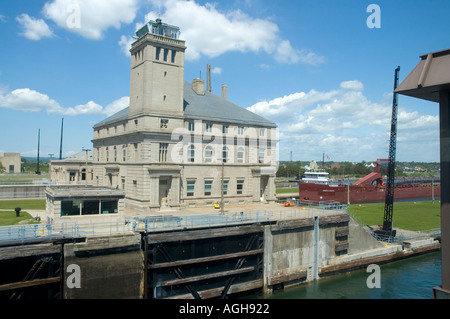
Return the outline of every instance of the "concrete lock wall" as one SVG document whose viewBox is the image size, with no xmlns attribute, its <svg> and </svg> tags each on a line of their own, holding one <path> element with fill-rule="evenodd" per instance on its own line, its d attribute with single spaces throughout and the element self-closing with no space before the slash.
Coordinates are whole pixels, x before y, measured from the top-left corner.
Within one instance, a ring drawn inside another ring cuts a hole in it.
<svg viewBox="0 0 450 319">
<path fill-rule="evenodd" d="M 320 268 L 339 256 L 347 254 L 349 247 L 348 237 L 349 231 L 349 218 L 347 214 L 342 214 L 333 216 L 314 217 L 306 219 L 279 222 L 274 225 L 267 225 L 265 228 L 264 249 L 264 292 L 269 293 L 274 289 L 281 288 L 285 286 L 318 279 L 320 274 Z"/>
<path fill-rule="evenodd" d="M 85 243 L 70 244 L 66 244 L 64 248 L 64 259 L 65 279 L 64 299 L 101 299 L 105 298 L 136 299 L 142 298 L 143 293 L 142 286 L 144 270 L 143 263 L 143 256 L 140 247 L 140 234 L 127 234 L 120 236 L 96 237 L 89 237 Z M 79 287 L 75 286 L 77 280 L 75 271 L 79 271 Z M 70 267 L 70 265 L 75 265 L 75 267 Z"/>
</svg>

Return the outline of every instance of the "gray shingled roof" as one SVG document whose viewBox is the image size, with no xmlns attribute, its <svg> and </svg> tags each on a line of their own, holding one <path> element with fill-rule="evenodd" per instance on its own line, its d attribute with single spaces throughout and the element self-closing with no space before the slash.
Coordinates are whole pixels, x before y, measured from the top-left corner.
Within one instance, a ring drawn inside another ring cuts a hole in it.
<svg viewBox="0 0 450 319">
<path fill-rule="evenodd" d="M 86 161 L 86 151 L 81 151 L 71 156 L 64 159 L 62 160 L 66 162 L 69 161 Z M 88 159 L 88 161 L 92 161 L 93 157 L 93 152 L 90 150 L 87 151 Z M 60 160 L 58 160 L 54 159 L 56 160 L 51 160 L 56 162 Z"/>
<path fill-rule="evenodd" d="M 216 121 L 227 123 L 268 127 L 277 127 L 276 124 L 260 116 L 214 94 L 209 92 L 205 92 L 205 95 L 197 95 L 192 89 L 191 83 L 185 81 L 184 86 L 184 114 L 186 119 Z M 107 124 L 127 119 L 129 109 L 128 107 L 96 124 L 94 128 Z"/>
</svg>

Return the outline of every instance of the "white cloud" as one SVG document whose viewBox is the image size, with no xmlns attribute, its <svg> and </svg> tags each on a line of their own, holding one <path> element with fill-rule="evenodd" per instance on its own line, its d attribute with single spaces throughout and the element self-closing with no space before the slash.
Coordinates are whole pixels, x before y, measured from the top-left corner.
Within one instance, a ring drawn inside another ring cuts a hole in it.
<svg viewBox="0 0 450 319">
<path fill-rule="evenodd" d="M 23 89 L 17 89 L 5 95 L 0 95 L 0 107 L 13 109 L 15 110 L 31 112 L 37 112 L 42 110 L 46 110 L 50 112 L 54 110 L 60 109 L 61 107 L 57 102 L 51 99 L 46 95 L 30 89 L 25 88 Z"/>
<path fill-rule="evenodd" d="M 360 81 L 354 80 L 350 81 L 345 81 L 341 83 L 340 87 L 343 89 L 357 90 L 360 91 L 364 90 L 364 86 L 363 85 Z"/>
<path fill-rule="evenodd" d="M 218 75 L 222 74 L 222 68 L 218 67 L 214 67 L 211 71 L 212 74 L 216 74 Z"/>
<path fill-rule="evenodd" d="M 112 27 L 118 29 L 124 24 L 132 23 L 135 18 L 138 7 L 138 0 L 54 0 L 45 4 L 43 8 L 43 13 L 47 19 L 50 19 L 62 28 L 81 35 L 86 38 L 96 40 L 102 39 L 105 31 Z"/>
<path fill-rule="evenodd" d="M 122 35 L 119 42 L 118 43 L 121 48 L 122 52 L 126 55 L 130 56 L 130 51 L 132 43 L 135 41 L 132 37 L 129 37 Z"/>
<path fill-rule="evenodd" d="M 43 38 L 52 37 L 53 33 L 49 27 L 44 20 L 40 19 L 35 19 L 31 17 L 27 14 L 22 14 L 16 18 L 16 19 L 22 27 L 24 31 L 20 34 L 31 40 L 39 40 Z"/>
<path fill-rule="evenodd" d="M 5 94 L 0 94 L 0 107 L 7 108 L 19 111 L 32 112 L 46 111 L 48 113 L 53 113 L 71 116 L 91 114 L 104 114 L 108 116 L 113 114 L 128 106 L 129 101 L 129 97 L 123 97 L 111 103 L 104 108 L 100 105 L 92 101 L 72 107 L 64 108 L 56 101 L 52 99 L 47 95 L 28 88 L 24 88 L 22 89 L 17 89 Z"/>
<path fill-rule="evenodd" d="M 186 60 L 196 60 L 202 55 L 212 58 L 231 51 L 246 52 L 263 52 L 273 55 L 278 62 L 294 63 L 301 62 L 311 64 L 323 63 L 325 59 L 311 51 L 295 49 L 288 40 L 282 38 L 278 27 L 273 21 L 251 17 L 240 10 L 222 12 L 217 9 L 215 4 L 206 3 L 203 7 L 194 1 L 178 0 L 151 0 L 157 9 L 166 11 L 161 14 L 161 19 L 169 23 L 175 23 L 180 27 L 183 40 L 187 41 Z M 161 11 L 151 12 L 146 16 L 156 18 Z"/>
<path fill-rule="evenodd" d="M 281 159 L 288 159 L 291 151 L 301 160 L 320 160 L 324 151 L 336 161 L 348 160 L 352 161 L 371 160 L 387 157 L 389 141 L 392 107 L 391 102 L 380 96 L 380 102 L 370 101 L 362 92 L 364 85 L 358 81 L 346 81 L 339 84 L 340 89 L 323 92 L 312 90 L 308 93 L 299 92 L 267 101 L 262 101 L 252 105 L 248 109 L 278 124 L 280 135 L 280 151 Z M 401 160 L 432 161 L 439 161 L 439 149 L 438 145 L 439 137 L 439 116 L 421 114 L 403 106 L 398 109 L 397 146 L 397 158 Z"/>
<path fill-rule="evenodd" d="M 110 116 L 125 108 L 129 106 L 129 97 L 123 97 L 119 99 L 114 101 L 110 104 L 106 106 L 102 112 L 102 113 L 108 115 L 106 116 Z"/>
</svg>

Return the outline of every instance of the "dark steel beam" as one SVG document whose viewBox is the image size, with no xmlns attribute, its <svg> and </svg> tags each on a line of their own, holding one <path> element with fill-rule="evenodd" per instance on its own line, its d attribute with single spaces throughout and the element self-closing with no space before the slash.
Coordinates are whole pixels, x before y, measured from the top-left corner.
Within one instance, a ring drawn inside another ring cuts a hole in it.
<svg viewBox="0 0 450 319">
<path fill-rule="evenodd" d="M 440 140 L 441 184 L 441 237 L 442 279 L 442 289 L 450 293 L 450 91 L 440 91 L 440 100 L 439 104 L 440 112 Z"/>
</svg>

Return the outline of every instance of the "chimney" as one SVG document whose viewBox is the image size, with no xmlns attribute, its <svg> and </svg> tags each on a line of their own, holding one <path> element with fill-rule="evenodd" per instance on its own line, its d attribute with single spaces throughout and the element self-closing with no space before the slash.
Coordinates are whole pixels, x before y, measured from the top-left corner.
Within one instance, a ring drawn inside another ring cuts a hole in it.
<svg viewBox="0 0 450 319">
<path fill-rule="evenodd" d="M 222 98 L 226 100 L 227 98 L 227 86 L 228 85 L 224 84 L 222 86 Z"/>
<path fill-rule="evenodd" d="M 194 79 L 192 82 L 192 88 L 195 93 L 199 95 L 205 95 L 205 83 L 203 79 Z"/>
</svg>

